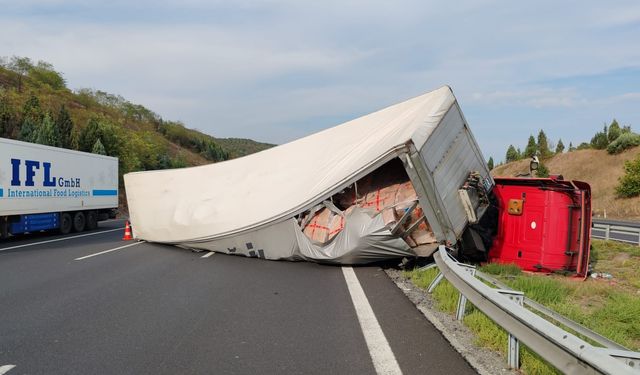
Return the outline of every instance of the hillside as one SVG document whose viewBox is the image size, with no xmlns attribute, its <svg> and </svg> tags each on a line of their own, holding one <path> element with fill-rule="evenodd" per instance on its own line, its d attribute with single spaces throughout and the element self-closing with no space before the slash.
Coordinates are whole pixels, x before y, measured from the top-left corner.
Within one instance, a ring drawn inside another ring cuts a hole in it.
<svg viewBox="0 0 640 375">
<path fill-rule="evenodd" d="M 35 63 L 27 58 L 14 57 L 10 59 L 0 59 L 0 137 L 10 138 L 91 152 L 104 151 L 107 155 L 120 157 L 120 175 L 133 171 L 185 167 L 221 161 L 242 156 L 269 148 L 274 145 L 246 139 L 228 138 L 217 138 L 186 127 L 182 123 L 163 119 L 157 114 L 141 105 L 132 103 L 119 96 L 97 90 L 83 89 L 73 91 L 68 88 L 61 74 L 46 62 Z"/>
<path fill-rule="evenodd" d="M 561 174 L 566 179 L 580 180 L 589 183 L 592 189 L 592 200 L 593 212 L 596 217 L 603 217 L 606 209 L 606 218 L 615 218 L 623 220 L 640 220 L 640 197 L 632 198 L 616 198 L 614 190 L 618 183 L 618 179 L 624 174 L 623 166 L 625 161 L 634 159 L 640 155 L 640 147 L 636 147 L 615 155 L 608 154 L 606 150 L 598 150 L 590 149 L 574 151 L 556 155 L 544 162 L 551 174 Z M 519 173 L 527 173 L 529 160 L 521 160 L 497 167 L 492 170 L 492 176 L 507 176 L 512 177 Z"/>
</svg>

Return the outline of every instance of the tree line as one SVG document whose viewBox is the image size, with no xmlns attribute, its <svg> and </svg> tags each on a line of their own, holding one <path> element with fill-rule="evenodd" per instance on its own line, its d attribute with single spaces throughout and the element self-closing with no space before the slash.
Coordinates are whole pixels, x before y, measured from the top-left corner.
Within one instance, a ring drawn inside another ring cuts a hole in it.
<svg viewBox="0 0 640 375">
<path fill-rule="evenodd" d="M 576 150 L 589 149 L 605 149 L 611 154 L 619 153 L 628 148 L 640 145 L 640 135 L 632 132 L 631 126 L 620 126 L 617 120 L 613 119 L 609 125 L 604 125 L 603 130 L 598 132 L 592 137 L 590 142 L 582 142 L 576 148 L 571 141 L 567 149 L 561 138 L 555 145 L 548 138 L 544 131 L 540 130 L 536 139 L 533 135 L 529 136 L 526 147 L 523 152 L 512 144 L 507 149 L 505 156 L 505 162 L 508 163 L 519 160 L 536 156 L 542 159 L 546 159 L 556 154 L 560 154 L 566 151 L 571 152 Z"/>
<path fill-rule="evenodd" d="M 589 142 L 582 142 L 576 148 L 570 141 L 567 152 L 586 149 L 606 150 L 610 154 L 617 154 L 623 151 L 640 145 L 640 134 L 634 133 L 630 125 L 621 126 L 614 118 L 609 125 L 605 124 L 602 130 L 595 133 Z M 547 137 L 544 131 L 540 129 L 537 139 L 532 135 L 529 136 L 524 152 L 510 144 L 504 158 L 507 163 L 538 156 L 540 161 L 537 177 L 547 177 L 549 173 L 544 161 L 555 155 L 565 152 L 565 145 L 560 138 L 555 146 Z M 616 195 L 621 198 L 640 196 L 640 155 L 635 159 L 624 163 L 624 174 L 620 179 L 616 191 Z M 488 164 L 489 169 L 494 169 L 494 161 L 490 157 Z"/>
<path fill-rule="evenodd" d="M 68 88 L 61 73 L 55 71 L 51 64 L 41 61 L 35 63 L 28 58 L 14 56 L 9 59 L 0 57 L 0 137 L 112 156 L 120 158 L 120 174 L 134 171 L 186 167 L 188 163 L 181 148 L 177 150 L 168 143 L 173 142 L 214 162 L 228 159 L 229 155 L 212 137 L 185 128 L 181 124 L 163 121 L 159 115 L 142 106 L 131 103 L 119 96 L 85 88 L 72 93 Z M 175 130 L 171 133 L 168 128 Z"/>
</svg>

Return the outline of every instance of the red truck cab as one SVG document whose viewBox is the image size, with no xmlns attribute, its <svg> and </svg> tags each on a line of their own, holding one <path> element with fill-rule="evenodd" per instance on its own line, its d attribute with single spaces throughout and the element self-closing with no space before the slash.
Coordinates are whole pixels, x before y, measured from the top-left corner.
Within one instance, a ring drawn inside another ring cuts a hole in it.
<svg viewBox="0 0 640 375">
<path fill-rule="evenodd" d="M 590 249 L 591 211 L 591 189 L 587 183 L 579 181 L 564 181 L 561 176 L 553 176 L 549 178 L 495 178 L 495 186 L 493 190 L 499 207 L 498 231 L 488 255 L 489 262 L 514 263 L 524 270 L 536 272 L 554 272 L 573 273 L 580 277 L 586 277 L 588 272 Z"/>
</svg>

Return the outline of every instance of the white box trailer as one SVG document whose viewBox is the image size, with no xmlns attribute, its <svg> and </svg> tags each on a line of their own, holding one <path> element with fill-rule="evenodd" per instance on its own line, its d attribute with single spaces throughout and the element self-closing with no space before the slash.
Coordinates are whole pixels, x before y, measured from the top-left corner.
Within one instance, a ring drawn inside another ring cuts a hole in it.
<svg viewBox="0 0 640 375">
<path fill-rule="evenodd" d="M 172 170 L 129 173 L 124 178 L 134 237 L 144 240 L 218 252 L 270 259 L 303 260 L 343 264 L 367 263 L 383 259 L 431 253 L 441 243 L 453 244 L 465 242 L 464 248 L 486 251 L 488 242 L 482 237 L 492 227 L 483 225 L 489 205 L 488 196 L 494 184 L 484 159 L 450 88 L 442 88 L 295 141 L 238 159 L 197 167 Z"/>
<path fill-rule="evenodd" d="M 118 158 L 111 157 L 30 143 L 0 138 L 0 237 L 6 237 L 11 234 L 57 229 L 64 234 L 74 231 L 96 228 L 98 221 L 113 217 L 118 206 Z"/>
</svg>

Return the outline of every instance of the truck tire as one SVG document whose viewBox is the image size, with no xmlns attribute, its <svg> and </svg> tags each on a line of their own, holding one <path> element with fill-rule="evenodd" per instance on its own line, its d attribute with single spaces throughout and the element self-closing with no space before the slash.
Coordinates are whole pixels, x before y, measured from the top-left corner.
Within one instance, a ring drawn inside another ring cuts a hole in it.
<svg viewBox="0 0 640 375">
<path fill-rule="evenodd" d="M 87 211 L 86 214 L 86 230 L 93 230 L 97 228 L 97 215 L 96 211 Z"/>
<path fill-rule="evenodd" d="M 0 239 L 3 239 L 8 238 L 8 219 L 5 217 L 0 217 Z"/>
<path fill-rule="evenodd" d="M 72 218 L 70 214 L 68 213 L 62 213 L 60 219 L 60 226 L 59 230 L 61 234 L 68 234 L 71 232 L 73 224 Z"/>
<path fill-rule="evenodd" d="M 81 232 L 85 230 L 86 222 L 86 218 L 83 212 L 77 212 L 74 214 L 73 221 L 73 228 L 75 232 Z"/>
</svg>

